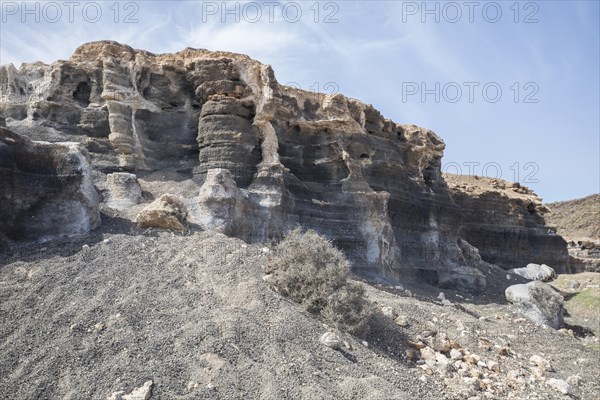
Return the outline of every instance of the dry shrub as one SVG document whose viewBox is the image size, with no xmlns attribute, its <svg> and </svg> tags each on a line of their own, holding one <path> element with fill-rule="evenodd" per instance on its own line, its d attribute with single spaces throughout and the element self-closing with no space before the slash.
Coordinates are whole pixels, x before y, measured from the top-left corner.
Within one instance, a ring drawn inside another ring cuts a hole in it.
<svg viewBox="0 0 600 400">
<path fill-rule="evenodd" d="M 309 312 L 321 315 L 326 322 L 334 325 L 338 328 L 347 332 L 357 334 L 364 332 L 371 313 L 371 308 L 364 297 L 364 290 L 360 285 L 348 281 L 349 263 L 342 252 L 333 246 L 331 241 L 312 230 L 302 231 L 299 227 L 288 233 L 284 239 L 275 247 L 274 255 L 270 258 L 265 268 L 266 272 L 271 274 L 268 282 L 276 291 L 300 304 Z"/>
</svg>

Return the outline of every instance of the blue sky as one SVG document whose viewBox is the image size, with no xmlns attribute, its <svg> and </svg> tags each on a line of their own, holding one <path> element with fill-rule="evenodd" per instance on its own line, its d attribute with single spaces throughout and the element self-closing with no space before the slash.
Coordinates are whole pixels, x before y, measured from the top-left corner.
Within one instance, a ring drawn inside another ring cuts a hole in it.
<svg viewBox="0 0 600 400">
<path fill-rule="evenodd" d="M 64 2 L 28 2 L 26 13 L 21 2 L 3 1 L 0 34 L 0 64 L 67 59 L 78 45 L 94 40 L 111 39 L 157 53 L 175 52 L 187 47 L 240 52 L 273 66 L 279 82 L 326 92 L 334 90 L 374 105 L 387 117 L 402 123 L 412 123 L 433 129 L 447 144 L 443 165 L 444 171 L 491 175 L 520 182 L 534 189 L 546 201 L 564 200 L 600 192 L 600 118 L 599 43 L 600 10 L 598 1 L 502 1 L 494 2 L 326 1 L 316 1 L 279 2 L 214 2 L 186 1 L 88 2 L 81 1 L 65 7 Z"/>
</svg>

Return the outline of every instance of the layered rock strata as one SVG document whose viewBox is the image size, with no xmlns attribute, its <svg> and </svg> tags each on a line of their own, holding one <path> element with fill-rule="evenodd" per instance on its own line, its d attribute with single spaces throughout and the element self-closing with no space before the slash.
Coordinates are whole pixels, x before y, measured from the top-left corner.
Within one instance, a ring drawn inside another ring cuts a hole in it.
<svg viewBox="0 0 600 400">
<path fill-rule="evenodd" d="M 453 199 L 463 212 L 464 220 L 460 233 L 463 238 L 478 249 L 482 258 L 486 261 L 506 269 L 526 267 L 529 263 L 547 264 L 558 273 L 569 272 L 569 256 L 565 240 L 557 234 L 555 229 L 546 223 L 544 216 L 549 210 L 541 203 L 541 199 L 530 190 L 518 184 L 497 179 L 446 174 L 444 178 L 448 183 Z"/>
<path fill-rule="evenodd" d="M 503 263 L 507 257 L 489 257 L 489 246 L 477 240 L 476 235 L 462 234 L 463 212 L 453 199 L 440 173 L 444 142 L 430 130 L 392 122 L 371 106 L 338 94 L 328 95 L 300 90 L 278 84 L 272 69 L 244 55 L 187 48 L 179 53 L 157 55 L 113 42 L 89 43 L 78 48 L 70 59 L 48 65 L 40 63 L 24 64 L 18 69 L 11 65 L 0 67 L 0 112 L 10 129 L 36 140 L 78 142 L 88 150 L 98 186 L 107 187 L 105 174 L 126 172 L 135 174 L 142 184 L 157 186 L 154 178 L 157 172 L 173 178 L 180 186 L 169 186 L 169 192 L 181 197 L 189 211 L 188 219 L 206 229 L 216 230 L 254 242 L 278 239 L 298 224 L 328 235 L 352 259 L 354 270 L 374 277 L 396 279 L 415 275 L 435 284 L 483 288 L 485 280 L 477 268 L 483 261 L 472 244 L 482 245 L 483 260 Z M 490 239 L 503 238 L 506 231 L 489 229 Z M 108 199 L 118 208 L 130 203 Z M 530 259 L 526 261 L 555 264 L 545 259 Z M 186 187 L 185 193 L 177 193 L 177 188 Z"/>
<path fill-rule="evenodd" d="M 60 236 L 84 234 L 100 225 L 99 198 L 93 184 L 87 152 L 79 143 L 58 143 L 34 142 L 3 127 L 0 127 L 0 204 L 0 241 L 47 240 Z"/>
</svg>

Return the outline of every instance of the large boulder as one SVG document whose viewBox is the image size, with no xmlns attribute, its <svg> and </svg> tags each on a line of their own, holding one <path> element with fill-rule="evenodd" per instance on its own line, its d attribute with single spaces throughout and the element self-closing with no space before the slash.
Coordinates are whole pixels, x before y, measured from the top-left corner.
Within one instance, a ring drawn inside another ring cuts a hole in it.
<svg viewBox="0 0 600 400">
<path fill-rule="evenodd" d="M 219 232 L 228 235 L 241 237 L 242 239 L 251 240 L 250 236 L 252 219 L 251 217 L 252 211 L 247 192 L 238 189 L 235 181 L 230 171 L 226 169 L 217 168 L 208 170 L 206 174 L 206 178 L 199 192 L 198 199 L 198 205 L 196 217 L 200 226 L 206 230 Z"/>
<path fill-rule="evenodd" d="M 91 179 L 91 170 L 86 149 L 75 143 L 50 143 L 34 142 L 1 126 L 0 128 L 0 240 L 20 241 L 48 240 L 61 236 L 67 236 L 87 233 L 100 225 L 99 198 Z"/>
<path fill-rule="evenodd" d="M 140 228 L 157 228 L 177 230 L 185 230 L 184 225 L 188 212 L 186 207 L 182 200 L 177 196 L 170 194 L 165 194 L 144 208 L 137 216 L 136 221 Z"/>
<path fill-rule="evenodd" d="M 533 322 L 546 325 L 556 329 L 560 328 L 563 324 L 563 305 L 564 301 L 563 297 L 559 294 L 550 286 L 540 281 L 533 281 L 526 284 L 520 284 L 511 286 L 506 289 L 505 294 L 507 301 L 515 305 L 524 316 Z"/>
<path fill-rule="evenodd" d="M 554 279 L 556 275 L 554 269 L 545 264 L 540 265 L 533 263 L 529 263 L 526 267 L 522 268 L 518 268 L 509 270 L 510 273 L 519 275 L 529 280 L 534 280 L 546 282 Z"/>
</svg>

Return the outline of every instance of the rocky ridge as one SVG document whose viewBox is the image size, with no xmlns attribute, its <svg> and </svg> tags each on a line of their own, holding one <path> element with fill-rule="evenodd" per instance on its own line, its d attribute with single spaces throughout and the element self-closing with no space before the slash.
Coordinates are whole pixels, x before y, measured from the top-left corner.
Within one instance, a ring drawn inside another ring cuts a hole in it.
<svg viewBox="0 0 600 400">
<path fill-rule="evenodd" d="M 460 237 L 461 213 L 451 198 L 440 172 L 444 143 L 434 132 L 411 125 L 399 125 L 385 118 L 371 106 L 339 94 L 327 95 L 298 90 L 278 84 L 271 68 L 243 55 L 187 48 L 179 53 L 157 55 L 113 42 L 94 42 L 79 47 L 70 59 L 48 65 L 39 63 L 0 67 L 0 110 L 10 130 L 36 141 L 80 143 L 90 154 L 94 182 L 110 201 L 110 191 L 105 191 L 107 174 L 121 172 L 135 173 L 144 189 L 143 180 L 155 172 L 194 189 L 184 195 L 176 184 L 172 193 L 189 207 L 188 222 L 254 242 L 280 239 L 287 230 L 299 224 L 327 235 L 350 257 L 357 272 L 376 277 L 392 279 L 417 277 L 439 285 L 460 285 L 477 291 L 485 288 L 485 279 L 477 269 L 482 262 L 474 249 Z"/>
<path fill-rule="evenodd" d="M 558 233 L 564 236 L 568 244 L 568 250 L 570 257 L 570 263 L 572 271 L 577 272 L 587 271 L 600 272 L 600 194 L 595 194 L 584 198 L 561 202 L 550 203 L 546 206 L 552 211 L 548 216 L 548 221 L 551 225 L 556 226 Z"/>
</svg>

